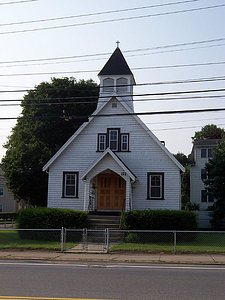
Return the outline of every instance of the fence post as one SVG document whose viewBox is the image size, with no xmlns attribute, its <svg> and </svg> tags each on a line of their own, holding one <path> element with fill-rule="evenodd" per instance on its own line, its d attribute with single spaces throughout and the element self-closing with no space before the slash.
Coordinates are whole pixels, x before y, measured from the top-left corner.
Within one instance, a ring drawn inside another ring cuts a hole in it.
<svg viewBox="0 0 225 300">
<path fill-rule="evenodd" d="M 61 252 L 65 251 L 64 250 L 64 229 L 62 226 L 61 231 Z"/>
<path fill-rule="evenodd" d="M 174 231 L 174 254 L 176 254 L 176 247 L 177 241 L 176 240 L 177 236 L 176 235 L 176 231 Z"/>
<path fill-rule="evenodd" d="M 106 231 L 106 252 L 109 253 L 109 228 L 107 228 Z"/>
<path fill-rule="evenodd" d="M 83 228 L 83 235 L 82 233 L 83 237 L 83 251 L 88 251 L 88 247 L 87 234 L 87 228 Z"/>
</svg>

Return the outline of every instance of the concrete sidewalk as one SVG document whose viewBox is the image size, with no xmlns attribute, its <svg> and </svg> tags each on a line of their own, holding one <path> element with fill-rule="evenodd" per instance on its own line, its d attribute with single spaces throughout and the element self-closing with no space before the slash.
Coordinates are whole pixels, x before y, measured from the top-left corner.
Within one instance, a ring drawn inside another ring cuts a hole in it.
<svg viewBox="0 0 225 300">
<path fill-rule="evenodd" d="M 63 261 L 83 261 L 98 262 L 102 261 L 107 262 L 125 262 L 148 263 L 164 263 L 187 264 L 204 264 L 225 265 L 225 253 L 221 254 L 177 254 L 159 253 L 155 254 L 141 253 L 116 253 L 118 252 L 110 253 L 81 253 L 70 251 L 63 252 L 57 251 L 28 250 L 22 251 L 4 250 L 0 250 L 0 259 L 10 259 L 33 260 L 40 260 Z"/>
</svg>

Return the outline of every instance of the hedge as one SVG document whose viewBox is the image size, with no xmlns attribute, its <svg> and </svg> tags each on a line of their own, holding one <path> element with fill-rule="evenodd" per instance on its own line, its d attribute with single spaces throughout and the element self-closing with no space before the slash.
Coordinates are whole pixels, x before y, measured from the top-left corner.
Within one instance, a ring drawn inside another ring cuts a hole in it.
<svg viewBox="0 0 225 300">
<path fill-rule="evenodd" d="M 32 208 L 21 210 L 17 219 L 19 229 L 59 229 L 63 227 L 68 229 L 71 228 L 87 228 L 87 212 L 77 211 L 71 209 L 51 208 L 41 207 L 39 208 Z"/>
<path fill-rule="evenodd" d="M 132 211 L 123 213 L 123 218 L 122 227 L 123 229 L 138 230 L 179 230 L 194 231 L 198 229 L 197 218 L 196 213 L 189 211 L 164 210 L 144 210 L 140 211 L 136 211 Z"/>
</svg>

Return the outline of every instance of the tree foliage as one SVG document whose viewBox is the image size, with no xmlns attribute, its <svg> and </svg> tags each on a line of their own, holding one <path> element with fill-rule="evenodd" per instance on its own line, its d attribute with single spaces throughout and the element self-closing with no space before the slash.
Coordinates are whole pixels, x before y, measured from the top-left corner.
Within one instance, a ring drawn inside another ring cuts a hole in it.
<svg viewBox="0 0 225 300">
<path fill-rule="evenodd" d="M 7 180 L 7 187 L 13 195 L 16 200 L 23 200 L 32 205 L 45 206 L 47 202 L 47 174 L 41 171 L 43 166 L 80 126 L 83 122 L 83 118 L 79 119 L 79 116 L 89 116 L 96 108 L 99 89 L 98 85 L 91 80 L 81 80 L 77 82 L 74 78 L 61 78 L 63 79 L 52 78 L 50 82 L 42 82 L 24 96 L 24 100 L 21 103 L 22 109 L 22 113 L 15 126 L 12 130 L 12 133 L 7 142 L 4 146 L 7 150 L 4 158 L 2 159 L 4 174 Z"/>
<path fill-rule="evenodd" d="M 190 201 L 190 172 L 189 159 L 184 153 L 180 152 L 176 153 L 178 154 L 174 154 L 174 156 L 185 168 L 185 173 L 182 174 L 181 191 L 181 204 L 182 210 L 187 209 L 187 206 Z"/>
<path fill-rule="evenodd" d="M 212 224 L 215 229 L 221 229 L 223 225 L 223 221 L 225 217 L 225 142 L 223 142 L 218 144 L 218 145 L 213 151 L 213 156 L 206 165 L 205 168 L 207 172 L 208 178 L 203 181 L 206 187 L 208 194 L 215 198 L 216 202 L 214 204 L 214 209 L 212 213 Z"/>
<path fill-rule="evenodd" d="M 201 131 L 196 131 L 194 137 L 192 137 L 192 141 L 203 139 L 223 139 L 225 134 L 225 130 L 223 128 L 217 127 L 218 126 L 213 124 L 209 124 L 202 127 Z"/>
</svg>

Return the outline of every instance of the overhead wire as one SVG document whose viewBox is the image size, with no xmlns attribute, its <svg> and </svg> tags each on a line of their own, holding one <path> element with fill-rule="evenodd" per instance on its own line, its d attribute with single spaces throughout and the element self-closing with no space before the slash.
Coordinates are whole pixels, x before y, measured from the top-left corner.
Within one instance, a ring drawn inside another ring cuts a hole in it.
<svg viewBox="0 0 225 300">
<path fill-rule="evenodd" d="M 35 23 L 45 22 L 62 20 L 69 19 L 93 16 L 97 16 L 107 14 L 125 12 L 139 10 L 147 9 L 152 8 L 168 6 L 183 4 L 194 2 L 198 2 L 202 0 L 185 0 L 187 1 L 169 2 L 171 3 L 158 4 L 152 5 L 142 6 L 131 8 L 120 9 L 107 11 L 90 13 L 76 15 L 60 17 L 51 18 L 35 20 L 24 21 L 7 23 L 0 24 L 0 26 L 6 26 L 19 25 Z M 31 1 L 33 0 L 28 0 Z M 34 0 L 36 1 L 38 0 Z"/>
<path fill-rule="evenodd" d="M 180 13 L 184 13 L 196 11 L 200 11 L 210 9 L 225 7 L 225 4 L 218 4 L 220 5 L 216 5 L 201 7 L 197 8 L 187 9 L 176 11 L 166 12 L 162 13 L 148 14 L 146 15 L 129 17 L 117 18 L 106 20 L 102 20 L 94 21 L 79 23 L 74 24 L 60 25 L 45 27 L 29 29 L 18 30 L 10 31 L 0 32 L 0 35 L 13 34 L 30 32 L 34 32 L 48 30 L 74 27 L 90 25 L 101 24 L 130 20 L 134 20 L 152 17 L 156 17 L 160 16 L 171 15 Z"/>
<path fill-rule="evenodd" d="M 39 1 L 37 0 L 21 0 L 19 1 L 14 1 L 8 2 L 0 3 L 0 6 L 6 5 L 19 4 L 23 3 L 32 2 Z"/>
<path fill-rule="evenodd" d="M 127 50 L 123 50 L 123 53 L 128 53 L 144 51 L 148 51 L 157 50 L 161 49 L 174 48 L 199 44 L 211 43 L 225 41 L 225 36 L 221 38 L 213 39 L 197 41 L 181 43 L 165 45 L 152 47 L 144 48 L 133 49 Z M 105 53 L 101 53 L 89 54 L 79 55 L 65 56 L 48 58 L 28 59 L 22 60 L 2 61 L 0 61 L 0 64 L 10 64 L 35 62 L 48 61 L 56 60 L 84 58 L 91 57 L 95 57 L 102 56 L 111 55 L 110 51 Z M 181 49 L 181 51 L 185 50 L 186 49 Z M 213 47 L 218 45 L 212 45 Z M 157 53 L 162 53 L 160 52 L 154 52 Z M 143 54 L 137 54 L 140 55 L 145 55 Z M 149 54 L 153 54 L 155 53 L 151 53 Z"/>
</svg>

